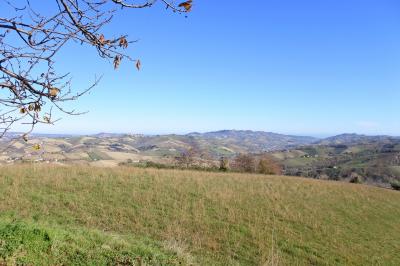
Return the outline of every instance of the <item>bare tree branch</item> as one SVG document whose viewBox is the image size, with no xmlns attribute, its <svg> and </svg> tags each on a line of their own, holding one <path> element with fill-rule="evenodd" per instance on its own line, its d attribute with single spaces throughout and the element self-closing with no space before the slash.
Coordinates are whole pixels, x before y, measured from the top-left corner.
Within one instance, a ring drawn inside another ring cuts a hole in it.
<svg viewBox="0 0 400 266">
<path fill-rule="evenodd" d="M 159 2 L 175 12 L 182 13 L 190 12 L 192 5 L 191 0 L 177 4 L 172 1 L 162 0 L 151 0 L 143 2 L 132 0 L 54 0 L 46 5 L 54 4 L 52 14 L 38 10 L 31 4 L 38 4 L 31 0 L 20 1 L 14 0 L 0 0 L 0 138 L 18 122 L 30 125 L 29 133 L 38 123 L 52 124 L 57 120 L 52 118 L 53 107 L 61 112 L 71 115 L 78 115 L 83 113 L 73 110 L 67 110 L 61 105 L 67 101 L 74 101 L 89 91 L 98 84 L 100 79 L 96 79 L 92 85 L 82 91 L 72 89 L 71 81 L 68 74 L 57 73 L 55 57 L 62 48 L 69 42 L 73 42 L 93 47 L 101 58 L 112 60 L 114 68 L 118 68 L 122 60 L 136 61 L 136 67 L 140 69 L 140 61 L 132 59 L 126 52 L 126 48 L 136 41 L 129 41 L 127 36 L 123 34 L 116 37 L 106 37 L 102 32 L 103 27 L 112 22 L 114 15 L 120 8 L 133 9 L 149 8 Z"/>
</svg>

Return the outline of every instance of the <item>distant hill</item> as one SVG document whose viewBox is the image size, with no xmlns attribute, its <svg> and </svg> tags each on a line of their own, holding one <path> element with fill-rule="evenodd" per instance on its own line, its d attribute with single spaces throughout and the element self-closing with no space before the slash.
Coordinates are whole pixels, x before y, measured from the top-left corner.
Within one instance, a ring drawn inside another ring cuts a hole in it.
<svg viewBox="0 0 400 266">
<path fill-rule="evenodd" d="M 303 144 L 307 144 L 315 142 L 317 138 L 307 136 L 303 136 L 285 135 L 276 133 L 260 131 L 242 130 L 223 130 L 219 131 L 210 132 L 202 133 L 192 133 L 187 135 L 192 136 L 199 136 L 207 138 L 212 138 L 223 139 L 232 138 L 240 140 L 246 139 L 257 140 L 264 142 L 265 141 L 285 141 L 290 143 Z"/>
<path fill-rule="evenodd" d="M 388 136 L 371 136 L 352 134 L 343 134 L 322 140 L 314 144 L 298 147 L 289 151 L 285 151 L 273 152 L 273 154 L 284 166 L 286 175 L 302 176 L 320 179 L 325 179 L 367 183 L 380 186 L 390 187 L 391 182 L 400 182 L 400 138 Z"/>
<path fill-rule="evenodd" d="M 7 143 L 14 139 L 12 146 L 6 152 L 14 157 L 23 157 L 30 145 L 39 142 L 43 144 L 43 148 L 55 153 L 63 152 L 66 154 L 78 153 L 81 157 L 89 151 L 99 151 L 98 154 L 111 152 L 134 153 L 140 156 L 160 157 L 165 156 L 174 156 L 184 151 L 194 148 L 200 152 L 212 158 L 217 159 L 221 156 L 233 156 L 239 153 L 260 153 L 286 149 L 292 149 L 300 146 L 312 144 L 318 140 L 312 137 L 294 136 L 258 131 L 221 130 L 221 131 L 202 133 L 192 133 L 184 135 L 149 135 L 102 133 L 84 136 L 39 134 L 33 134 L 29 137 L 30 141 L 26 143 L 21 139 L 21 133 L 9 133 L 6 138 L 0 139 L 0 143 Z M 101 158 L 107 158 L 111 156 L 95 156 Z"/>
<path fill-rule="evenodd" d="M 270 132 L 243 130 L 222 130 L 220 131 L 201 133 L 192 133 L 185 136 L 193 137 L 193 138 L 201 143 L 205 142 L 215 148 L 222 148 L 224 147 L 232 150 L 236 152 L 249 153 L 258 153 L 284 149 L 288 149 L 304 145 L 312 144 L 318 140 L 317 138 L 302 136 L 296 136 L 279 134 Z"/>
<path fill-rule="evenodd" d="M 345 133 L 347 134 L 336 135 L 338 136 L 329 137 L 319 141 L 317 144 L 327 145 L 344 144 L 349 145 L 354 144 L 358 144 L 376 142 L 389 142 L 394 139 L 400 139 L 400 137 L 387 136 L 385 135 L 371 136 L 356 134 L 355 133 L 351 134 Z"/>
</svg>

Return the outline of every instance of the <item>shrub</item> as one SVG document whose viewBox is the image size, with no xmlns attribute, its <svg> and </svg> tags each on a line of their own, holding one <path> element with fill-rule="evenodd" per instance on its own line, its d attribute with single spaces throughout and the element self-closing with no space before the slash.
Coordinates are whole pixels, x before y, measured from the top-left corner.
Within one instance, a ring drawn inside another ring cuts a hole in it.
<svg viewBox="0 0 400 266">
<path fill-rule="evenodd" d="M 241 172 L 254 173 L 256 170 L 256 163 L 254 157 L 250 155 L 246 154 L 240 154 L 235 157 L 231 166 L 232 170 L 239 172 Z"/>
<path fill-rule="evenodd" d="M 192 147 L 192 148 L 189 149 L 184 151 L 178 156 L 177 155 L 176 160 L 179 166 L 182 167 L 189 168 L 193 166 L 195 162 L 196 156 L 197 158 L 200 154 L 200 152 L 196 149 Z"/>
<path fill-rule="evenodd" d="M 220 171 L 224 171 L 225 172 L 229 170 L 229 162 L 227 158 L 223 157 L 221 157 L 220 160 L 220 164 L 219 169 Z"/>
<path fill-rule="evenodd" d="M 273 175 L 277 175 L 282 174 L 282 167 L 269 155 L 263 155 L 260 159 L 257 168 L 257 172 L 262 174 Z"/>
<path fill-rule="evenodd" d="M 392 182 L 391 183 L 391 187 L 395 190 L 396 190 L 400 191 L 400 181 L 394 181 Z"/>
<path fill-rule="evenodd" d="M 361 176 L 356 173 L 353 173 L 351 174 L 350 183 L 358 184 L 361 184 L 363 181 Z"/>
</svg>

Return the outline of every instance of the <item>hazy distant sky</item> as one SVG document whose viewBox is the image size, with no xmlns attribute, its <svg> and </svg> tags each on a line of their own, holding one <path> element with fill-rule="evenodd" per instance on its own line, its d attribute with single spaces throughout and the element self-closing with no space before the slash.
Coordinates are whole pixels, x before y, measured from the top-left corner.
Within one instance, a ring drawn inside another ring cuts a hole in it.
<svg viewBox="0 0 400 266">
<path fill-rule="evenodd" d="M 154 133 L 179 133 L 225 129 L 252 129 L 294 134 L 329 135 L 345 132 L 400 135 L 400 0 L 279 0 L 238 1 L 224 0 L 195 0 L 193 11 L 188 18 L 168 11 L 160 4 L 153 8 L 145 10 L 129 10 L 120 13 L 112 25 L 107 27 L 106 36 L 128 33 L 131 38 L 140 40 L 130 51 L 131 55 L 141 59 L 143 67 L 140 72 L 136 71 L 133 63 L 123 62 L 119 71 L 114 71 L 111 62 L 99 60 L 94 49 L 70 45 L 59 55 L 60 70 L 72 72 L 76 88 L 85 88 L 96 75 L 105 74 L 102 82 L 93 92 L 72 105 L 79 110 L 91 112 L 83 116 L 65 118 L 55 126 L 38 128 L 37 132 L 70 133 L 119 132 Z"/>
</svg>

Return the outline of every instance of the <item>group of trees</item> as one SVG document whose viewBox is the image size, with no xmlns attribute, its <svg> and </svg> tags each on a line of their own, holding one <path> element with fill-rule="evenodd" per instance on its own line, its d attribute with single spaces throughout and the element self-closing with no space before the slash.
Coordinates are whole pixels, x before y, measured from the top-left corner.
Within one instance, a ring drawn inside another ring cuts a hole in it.
<svg viewBox="0 0 400 266">
<path fill-rule="evenodd" d="M 232 158 L 224 157 L 220 158 L 218 167 L 216 166 L 214 160 L 198 149 L 193 147 L 180 153 L 180 155 L 175 157 L 176 166 L 180 168 L 193 169 L 217 170 L 225 172 L 232 171 L 232 172 L 251 173 L 257 173 L 271 175 L 283 174 L 283 168 L 271 155 L 267 154 L 255 155 L 257 154 L 239 154 Z"/>
<path fill-rule="evenodd" d="M 184 151 L 178 156 L 175 159 L 178 165 L 179 166 L 185 168 L 190 168 L 194 166 L 196 162 L 196 158 L 198 158 L 200 157 L 200 153 L 198 149 L 192 147 L 192 148 L 189 149 Z"/>
<path fill-rule="evenodd" d="M 257 173 L 271 175 L 275 175 L 282 174 L 282 167 L 271 155 L 265 154 L 260 155 L 244 154 L 239 154 L 230 162 L 225 158 L 221 158 L 220 165 L 220 169 L 224 169 L 228 170 L 229 169 L 236 172 L 251 173 Z"/>
</svg>

